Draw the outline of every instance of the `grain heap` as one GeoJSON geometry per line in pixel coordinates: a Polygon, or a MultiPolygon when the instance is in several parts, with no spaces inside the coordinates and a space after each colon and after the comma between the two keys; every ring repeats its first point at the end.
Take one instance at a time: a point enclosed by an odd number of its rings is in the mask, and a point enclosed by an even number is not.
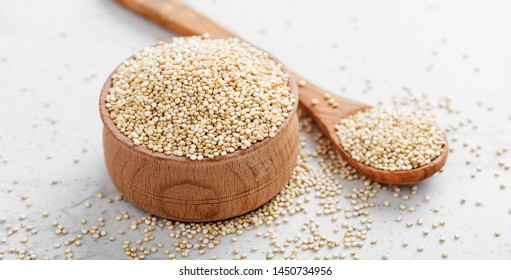
{"type": "Polygon", "coordinates": [[[408,114],[400,112],[373,108],[356,114],[344,119],[336,126],[337,132],[343,147],[355,160],[377,169],[389,171],[396,171],[409,170],[423,166],[429,163],[440,155],[446,142],[440,129],[424,118],[412,113],[408,114]]]}
{"type": "Polygon", "coordinates": [[[289,76],[283,71],[283,66],[273,60],[265,53],[235,38],[225,39],[212,39],[204,37],[181,37],[145,49],[123,63],[112,76],[112,86],[106,99],[106,105],[117,128],[137,145],[142,145],[153,151],[171,155],[182,156],[195,160],[224,156],[239,149],[245,149],[259,141],[275,136],[276,131],[283,123],[296,102],[290,91],[288,80],[289,76]]]}

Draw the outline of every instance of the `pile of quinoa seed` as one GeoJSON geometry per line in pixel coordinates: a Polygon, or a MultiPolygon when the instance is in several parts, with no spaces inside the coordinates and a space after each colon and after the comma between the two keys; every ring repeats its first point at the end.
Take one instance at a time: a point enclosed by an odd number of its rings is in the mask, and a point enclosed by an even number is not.
{"type": "Polygon", "coordinates": [[[414,169],[428,164],[440,155],[446,143],[443,132],[429,120],[415,113],[407,113],[377,108],[372,108],[342,119],[336,127],[337,133],[344,150],[348,152],[354,160],[369,166],[386,171],[398,171],[414,169]]]}
{"type": "Polygon", "coordinates": [[[257,142],[269,137],[274,137],[278,129],[285,121],[296,102],[289,86],[289,75],[284,72],[283,66],[272,59],[267,54],[236,38],[224,39],[212,39],[207,36],[179,37],[145,49],[121,64],[112,76],[112,85],[106,98],[106,106],[114,123],[120,131],[138,145],[142,145],[155,152],[186,157],[192,160],[199,160],[223,156],[241,149],[246,149],[257,142]]]}

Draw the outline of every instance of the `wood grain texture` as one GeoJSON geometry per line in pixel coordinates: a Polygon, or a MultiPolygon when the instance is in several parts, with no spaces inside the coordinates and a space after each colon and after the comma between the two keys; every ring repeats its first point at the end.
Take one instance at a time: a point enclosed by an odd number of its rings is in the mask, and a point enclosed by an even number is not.
{"type": "MultiPolygon", "coordinates": [[[[381,183],[402,185],[416,183],[431,176],[442,168],[447,160],[448,150],[447,140],[441,155],[428,165],[408,171],[397,171],[391,172],[376,169],[356,161],[344,150],[336,134],[335,127],[341,119],[362,110],[370,108],[368,105],[339,96],[332,95],[339,105],[337,109],[328,105],[323,95],[327,91],[308,81],[305,86],[299,88],[300,102],[300,107],[307,111],[321,130],[329,139],[336,150],[359,172],[366,177],[381,183]],[[311,103],[314,97],[321,102],[313,107],[311,103]]],[[[182,2],[175,0],[116,0],[120,3],[138,13],[180,35],[199,35],[208,33],[217,37],[231,37],[235,35],[228,30],[182,2]],[[178,13],[182,10],[185,16],[178,13]]],[[[306,80],[296,73],[292,73],[297,80],[306,80]]]]}
{"type": "MultiPolygon", "coordinates": [[[[105,83],[101,92],[99,105],[100,115],[104,125],[103,140],[105,161],[110,176],[114,184],[129,201],[146,211],[155,215],[177,221],[200,222],[221,220],[237,216],[255,209],[272,199],[285,185],[291,176],[297,161],[299,150],[299,128],[296,104],[284,123],[278,130],[275,137],[267,138],[245,150],[238,150],[225,156],[197,161],[177,156],[154,152],[143,146],[137,146],[115,126],[105,105],[105,100],[111,85],[112,80],[111,75],[105,83]]],[[[295,80],[292,76],[289,81],[292,95],[298,98],[297,88],[295,80]]]]}
{"type": "Polygon", "coordinates": [[[235,37],[235,35],[212,20],[199,13],[184,3],[180,0],[116,0],[116,1],[139,14],[140,14],[162,26],[183,36],[200,35],[208,33],[213,37],[235,37]]]}

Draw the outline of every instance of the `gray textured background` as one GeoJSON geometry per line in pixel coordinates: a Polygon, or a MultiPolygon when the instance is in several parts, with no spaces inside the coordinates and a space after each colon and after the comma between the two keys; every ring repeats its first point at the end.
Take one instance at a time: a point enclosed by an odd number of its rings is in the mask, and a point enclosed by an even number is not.
{"type": "MultiPolygon", "coordinates": [[[[497,159],[495,150],[511,144],[511,121],[509,107],[511,103],[511,48],[509,2],[479,1],[307,1],[235,0],[193,1],[189,3],[251,42],[278,56],[285,64],[326,89],[345,96],[375,105],[380,101],[390,108],[393,95],[404,96],[404,85],[426,96],[434,104],[447,95],[460,114],[437,114],[441,127],[471,118],[478,127],[475,131],[469,124],[448,136],[458,138],[444,172],[421,184],[418,195],[404,204],[417,208],[414,214],[397,209],[402,202],[391,197],[391,193],[381,193],[375,202],[391,201],[391,208],[377,207],[370,210],[374,225],[363,248],[356,251],[362,259],[379,259],[386,253],[393,259],[439,259],[445,250],[451,259],[511,259],[511,219],[511,171],[503,171],[497,164],[500,159],[511,165],[511,151],[497,159]],[[406,228],[406,222],[424,218],[425,225],[406,228]],[[468,149],[478,144],[482,146],[479,159],[468,149]],[[435,231],[430,226],[442,218],[448,223],[435,231]],[[469,178],[479,164],[484,169],[473,179],[469,178]],[[499,190],[499,183],[506,183],[509,189],[499,190]],[[461,197],[468,198],[465,206],[458,203],[461,197]],[[474,159],[470,166],[464,165],[467,157],[474,159]],[[394,222],[397,215],[403,216],[403,223],[394,222]],[[415,250],[419,245],[426,247],[422,254],[415,250]],[[453,234],[461,234],[461,240],[453,241],[453,234]],[[409,241],[408,249],[400,246],[404,240],[409,241]],[[430,234],[424,238],[422,230],[429,228],[430,234]],[[493,236],[496,230],[503,232],[500,238],[493,236]],[[443,245],[438,242],[440,236],[447,238],[443,245]],[[477,199],[483,203],[481,207],[474,206],[477,199]],[[375,246],[368,243],[373,239],[379,240],[375,246]],[[469,148],[463,148],[462,142],[468,142],[469,148]],[[430,196],[429,202],[423,201],[423,196],[430,196]],[[367,80],[373,88],[367,91],[367,80]],[[500,169],[501,176],[493,176],[500,169]]],[[[7,222],[0,225],[0,239],[6,236],[6,225],[30,224],[39,230],[38,234],[32,235],[22,229],[4,244],[0,243],[0,251],[16,246],[32,250],[40,257],[63,258],[65,248],[53,249],[53,243],[71,236],[57,237],[51,224],[56,219],[74,234],[84,227],[78,223],[83,218],[94,221],[101,216],[105,217],[109,234],[117,237],[117,241],[84,239],[82,247],[71,247],[77,259],[125,258],[121,245],[124,240],[136,240],[144,235],[140,232],[131,232],[125,236],[117,236],[116,229],[129,227],[129,223],[112,221],[122,211],[128,211],[132,217],[144,216],[143,212],[124,201],[111,204],[94,197],[99,190],[111,198],[118,194],[107,175],[102,156],[101,133],[102,127],[97,108],[100,88],[108,74],[123,60],[139,49],[174,35],[110,1],[77,1],[5,1],[0,10],[0,217],[6,216],[7,222]],[[25,194],[33,204],[29,209],[20,198],[25,194]],[[22,235],[30,238],[28,245],[18,243],[22,235]],[[41,211],[50,211],[49,219],[41,219],[41,211]],[[94,206],[88,210],[82,205],[89,200],[94,206]],[[18,221],[19,214],[28,215],[25,221],[18,221]],[[52,178],[60,180],[60,184],[51,186],[52,178]],[[48,153],[53,154],[53,160],[46,159],[48,153]]],[[[231,250],[236,247],[254,259],[263,259],[268,240],[254,238],[256,231],[245,233],[235,245],[227,240],[203,258],[214,255],[231,259],[231,250]],[[255,244],[261,248],[251,255],[248,249],[255,244]]],[[[298,215],[275,230],[281,240],[297,232],[305,217],[298,215]]],[[[173,241],[163,232],[156,232],[157,240],[172,248],[173,241]]],[[[333,226],[327,219],[319,218],[322,225],[321,230],[331,235],[333,226]]],[[[309,216],[313,218],[318,201],[312,201],[309,216]]],[[[360,182],[345,183],[345,193],[360,182]]],[[[349,201],[341,197],[342,205],[349,206],[349,201]]],[[[166,258],[161,252],[152,257],[166,258]]],[[[349,255],[350,250],[336,249],[349,255]]],[[[6,253],[5,259],[16,257],[6,253]]],[[[314,255],[302,254],[305,259],[314,255]]],[[[322,254],[332,254],[326,249],[322,254]]]]}

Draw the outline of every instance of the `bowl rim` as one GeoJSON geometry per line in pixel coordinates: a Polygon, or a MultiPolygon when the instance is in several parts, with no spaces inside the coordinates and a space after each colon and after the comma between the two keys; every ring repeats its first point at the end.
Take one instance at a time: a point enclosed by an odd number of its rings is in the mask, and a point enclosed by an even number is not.
{"type": "MultiPolygon", "coordinates": [[[[160,160],[170,160],[193,164],[202,163],[211,163],[220,161],[237,160],[242,157],[261,148],[277,138],[293,119],[297,111],[299,100],[298,88],[294,77],[291,71],[277,58],[265,50],[248,43],[251,46],[267,54],[267,56],[281,66],[284,73],[288,74],[288,85],[290,89],[290,93],[296,98],[292,109],[282,124],[278,127],[275,137],[269,137],[257,142],[247,149],[238,149],[233,152],[226,155],[212,158],[205,158],[201,160],[192,160],[184,156],[178,156],[171,154],[167,154],[153,151],[142,145],[137,145],[129,138],[120,131],[114,123],[110,116],[109,112],[105,105],[106,98],[111,87],[112,81],[112,77],[123,63],[142,51],[143,49],[126,59],[113,70],[103,85],[100,93],[99,106],[100,117],[103,123],[105,129],[112,133],[115,138],[121,143],[133,151],[148,157],[160,160]]],[[[241,42],[247,42],[243,40],[238,38],[241,42]]],[[[184,37],[195,37],[193,36],[181,36],[184,37]]],[[[158,44],[149,47],[156,47],[158,44]]]]}

